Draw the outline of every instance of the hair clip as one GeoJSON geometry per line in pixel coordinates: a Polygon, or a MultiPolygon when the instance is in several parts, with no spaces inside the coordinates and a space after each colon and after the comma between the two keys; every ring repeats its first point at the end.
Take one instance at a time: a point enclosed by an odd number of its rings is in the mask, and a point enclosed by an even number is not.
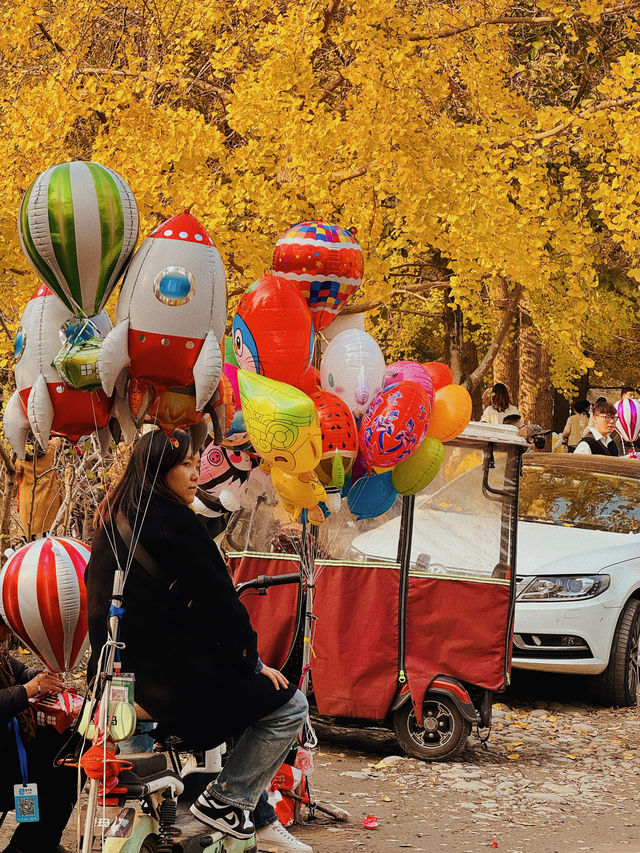
{"type": "Polygon", "coordinates": [[[178,448],[179,447],[179,443],[178,439],[172,436],[168,436],[167,438],[170,443],[174,448],[178,448]]]}

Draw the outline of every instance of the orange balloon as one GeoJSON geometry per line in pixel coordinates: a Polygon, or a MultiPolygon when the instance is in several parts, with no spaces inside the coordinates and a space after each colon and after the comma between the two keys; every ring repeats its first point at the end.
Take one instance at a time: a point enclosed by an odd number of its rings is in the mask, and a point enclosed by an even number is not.
{"type": "Polygon", "coordinates": [[[470,394],[464,386],[455,384],[449,384],[436,391],[435,400],[432,410],[427,435],[438,439],[443,442],[449,441],[461,433],[470,421],[472,409],[472,402],[470,394]]]}
{"type": "Polygon", "coordinates": [[[150,406],[145,417],[145,421],[156,425],[169,437],[176,428],[184,429],[189,426],[197,423],[202,419],[203,413],[196,410],[195,392],[192,388],[182,387],[168,388],[157,397],[150,406]]]}
{"type": "Polygon", "coordinates": [[[429,374],[433,382],[435,391],[452,383],[453,381],[453,377],[450,368],[445,363],[439,362],[427,362],[422,364],[429,374]]]}
{"type": "Polygon", "coordinates": [[[235,396],[231,380],[223,373],[220,378],[218,386],[219,398],[213,401],[211,407],[215,409],[221,405],[224,405],[225,424],[225,435],[232,426],[235,409],[235,396]]]}

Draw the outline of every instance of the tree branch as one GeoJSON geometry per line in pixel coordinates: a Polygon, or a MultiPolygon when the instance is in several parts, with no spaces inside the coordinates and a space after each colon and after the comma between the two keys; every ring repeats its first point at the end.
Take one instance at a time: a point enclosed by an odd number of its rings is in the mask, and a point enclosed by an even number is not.
{"type": "MultiPolygon", "coordinates": [[[[142,77],[149,82],[155,82],[155,75],[144,72],[133,72],[126,69],[118,69],[94,67],[86,67],[77,69],[77,73],[86,75],[101,76],[111,75],[116,76],[137,78],[142,77]]],[[[228,104],[231,99],[230,93],[224,89],[196,78],[182,77],[170,83],[162,83],[158,85],[172,85],[175,83],[185,83],[194,88],[209,94],[216,94],[224,104],[228,104]]]]}
{"type": "MultiPolygon", "coordinates": [[[[549,24],[558,23],[568,19],[557,15],[531,17],[523,16],[501,16],[476,20],[467,24],[428,34],[413,34],[408,36],[408,40],[412,42],[426,41],[454,36],[476,28],[485,26],[504,25],[544,26],[549,24]]],[[[611,7],[603,10],[602,16],[616,14],[637,9],[640,5],[639,0],[622,5],[611,7]]],[[[588,17],[585,13],[575,12],[568,18],[573,19],[584,19],[588,17]]]]}
{"type": "Polygon", "coordinates": [[[514,289],[511,294],[502,318],[487,352],[480,362],[477,367],[467,378],[464,383],[465,387],[471,392],[478,386],[482,378],[492,365],[496,355],[505,338],[509,331],[523,291],[523,286],[519,284],[514,289]]]}
{"type": "Polygon", "coordinates": [[[516,141],[527,141],[529,142],[538,141],[555,136],[569,129],[574,122],[598,111],[605,109],[614,109],[620,106],[628,106],[640,101],[640,94],[636,94],[625,98],[613,99],[602,101],[578,113],[565,122],[557,125],[551,129],[530,135],[524,134],[514,137],[496,146],[497,148],[502,149],[516,141]]]}

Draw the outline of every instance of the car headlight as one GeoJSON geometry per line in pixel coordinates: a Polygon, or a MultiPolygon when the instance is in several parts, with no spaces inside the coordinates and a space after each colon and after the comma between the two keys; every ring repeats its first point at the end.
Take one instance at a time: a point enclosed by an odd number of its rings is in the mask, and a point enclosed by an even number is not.
{"type": "Polygon", "coordinates": [[[609,587],[611,578],[605,574],[597,575],[555,576],[543,576],[535,577],[525,587],[517,597],[519,601],[529,600],[549,600],[566,601],[592,598],[604,592],[609,587]]]}

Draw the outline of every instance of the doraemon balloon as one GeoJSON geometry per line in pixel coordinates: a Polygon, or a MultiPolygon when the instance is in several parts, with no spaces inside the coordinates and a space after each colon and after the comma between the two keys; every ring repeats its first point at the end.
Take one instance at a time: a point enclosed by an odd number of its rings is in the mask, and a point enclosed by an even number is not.
{"type": "Polygon", "coordinates": [[[296,386],[308,370],[313,352],[314,334],[311,316],[308,306],[295,285],[285,279],[272,275],[265,275],[250,287],[240,301],[233,323],[233,338],[235,355],[240,368],[263,375],[275,380],[296,386]]]}
{"type": "Polygon", "coordinates": [[[99,364],[99,370],[105,392],[110,395],[121,373],[127,368],[131,376],[152,386],[157,395],[168,388],[195,385],[196,409],[201,411],[216,391],[223,364],[221,349],[227,315],[225,274],[219,252],[206,230],[194,216],[186,211],[159,225],[137,250],[125,276],[116,309],[116,325],[103,344],[99,364]]]}
{"type": "Polygon", "coordinates": [[[106,428],[112,403],[102,390],[86,391],[69,387],[61,378],[52,363],[64,342],[75,339],[90,322],[93,334],[98,337],[105,335],[112,326],[105,311],[87,321],[70,316],[70,311],[46,285],[42,284],[28,303],[22,316],[15,342],[15,376],[16,390],[8,402],[4,415],[5,432],[13,448],[20,457],[24,458],[28,433],[32,431],[41,447],[46,450],[51,433],[77,441],[80,437],[106,428]]]}
{"type": "Polygon", "coordinates": [[[336,395],[344,401],[357,418],[362,414],[378,391],[382,388],[385,369],[384,357],[380,348],[374,339],[364,331],[357,329],[346,329],[335,337],[328,345],[321,363],[321,381],[323,390],[336,395]]]}

